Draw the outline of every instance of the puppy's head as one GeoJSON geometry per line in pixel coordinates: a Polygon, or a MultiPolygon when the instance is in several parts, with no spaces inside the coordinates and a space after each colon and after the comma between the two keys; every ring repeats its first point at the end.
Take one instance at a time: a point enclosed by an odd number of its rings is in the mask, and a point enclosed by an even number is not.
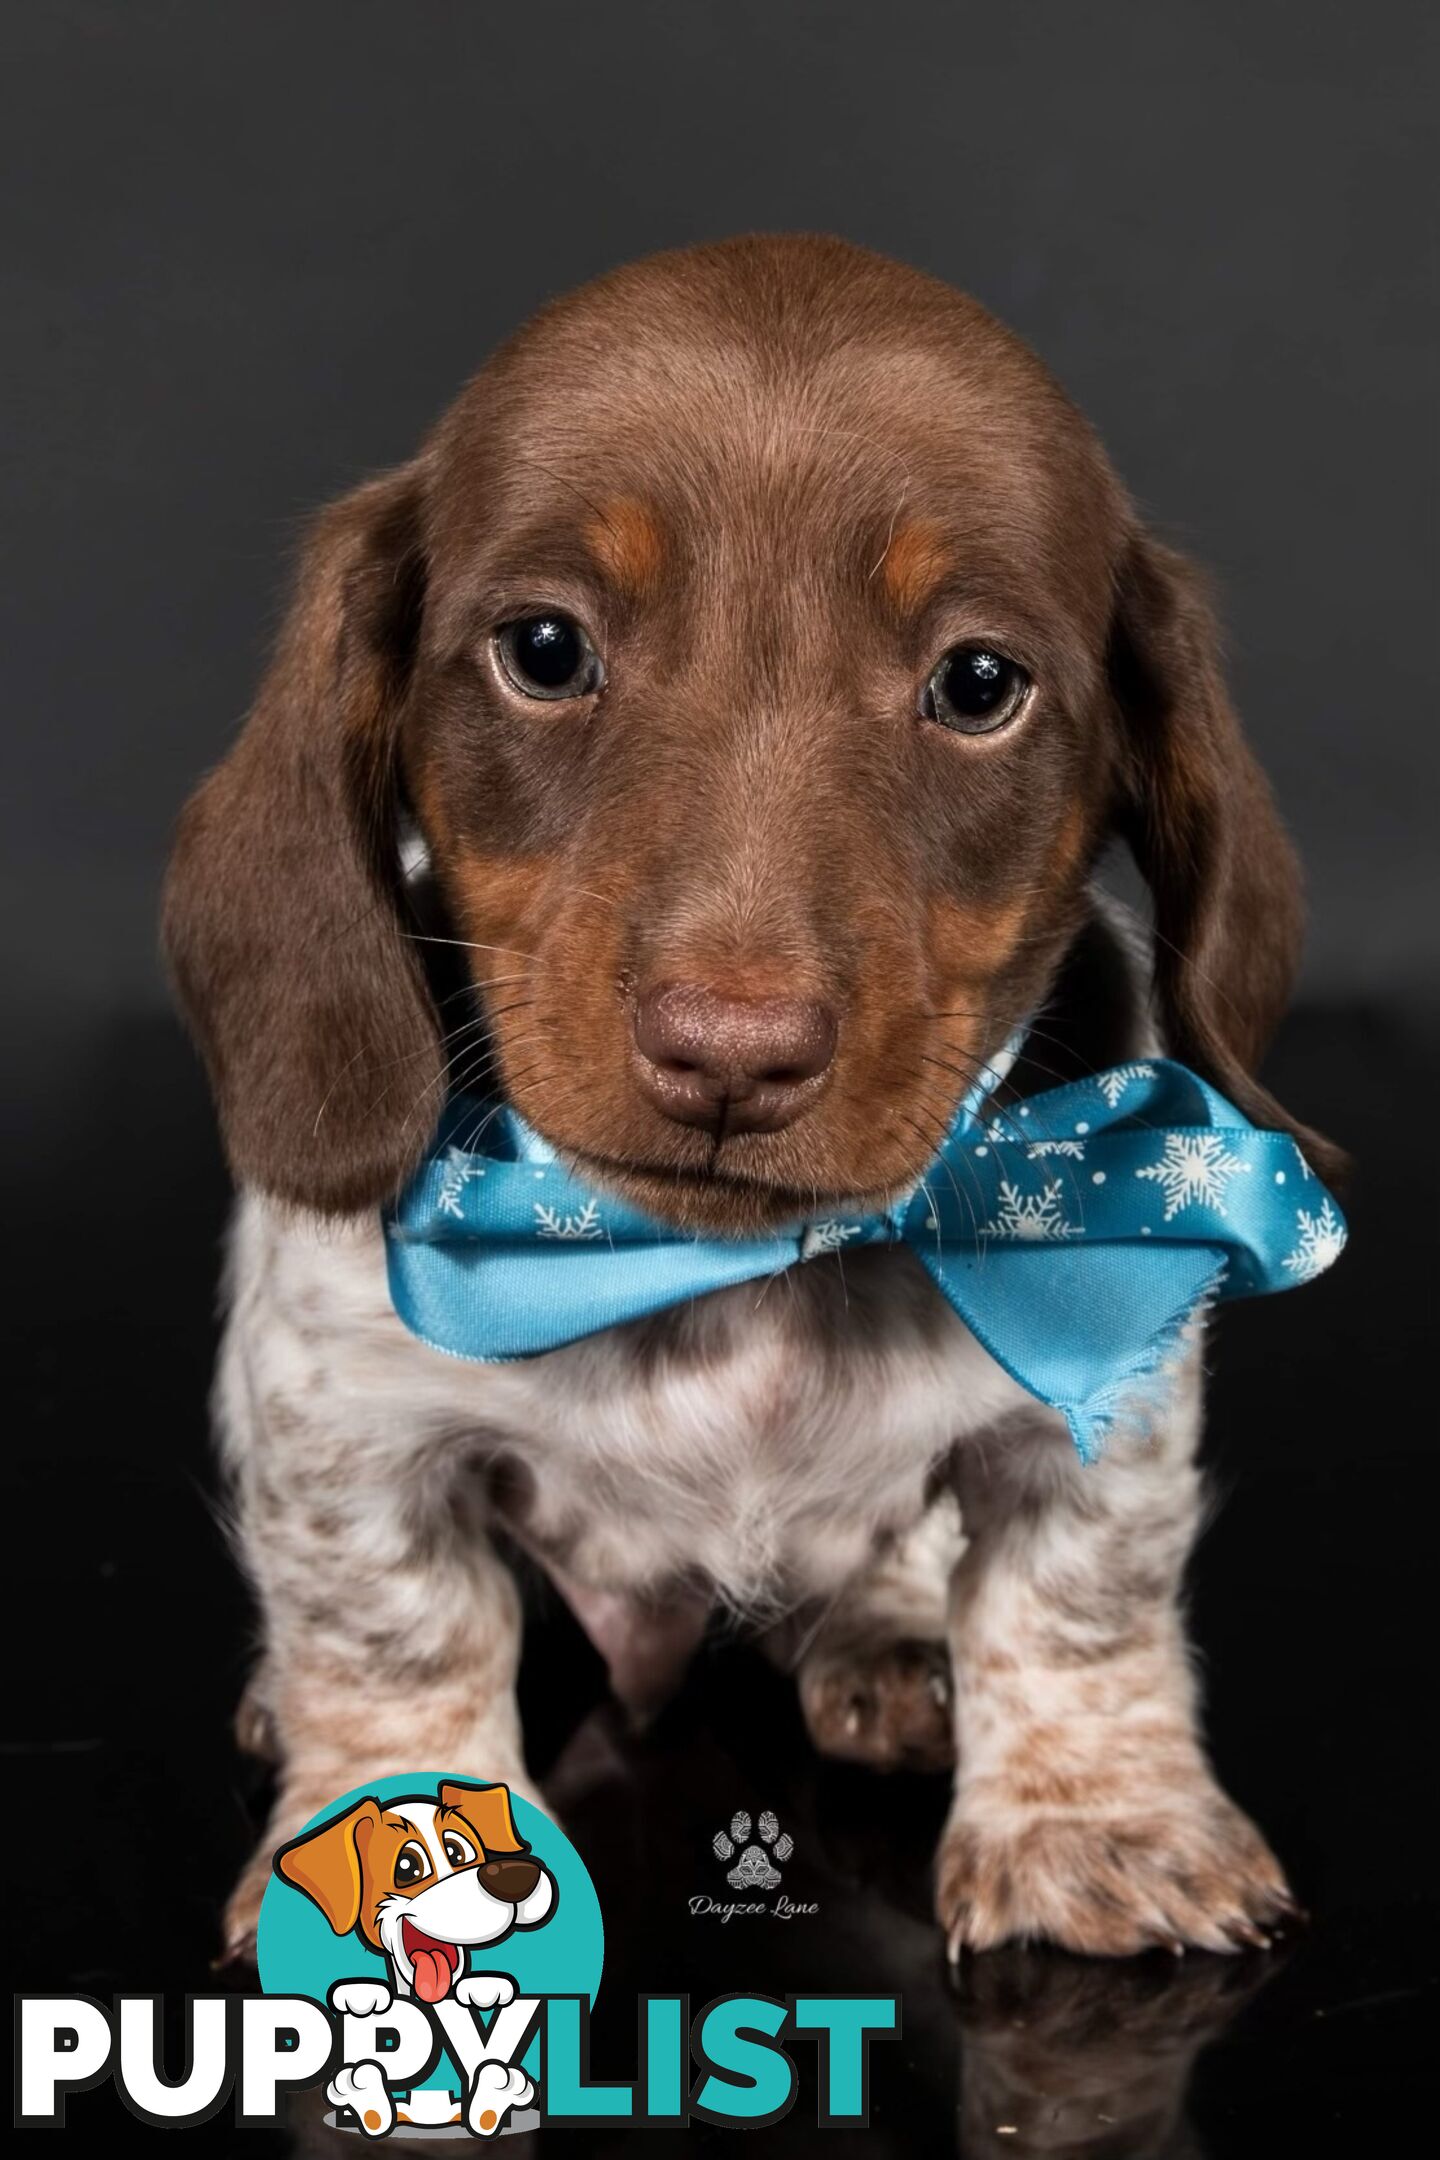
{"type": "Polygon", "coordinates": [[[535,1927],[548,1918],[555,1905],[555,1879],[531,1854],[515,1829],[507,1787],[442,1784],[438,1798],[411,1796],[383,1804],[370,1797],[286,1845],[275,1855],[275,1871],[319,1906],[336,1934],[356,1932],[367,1945],[388,1957],[403,1987],[428,2002],[441,2001],[462,1971],[466,1947],[494,1943],[517,1927],[535,1927]]]}
{"type": "Polygon", "coordinates": [[[973,303],[934,281],[834,241],[772,237],[664,256],[612,275],[543,314],[474,380],[413,464],[357,491],[319,521],[276,661],[241,742],[186,809],[170,879],[166,933],[182,997],[208,1057],[235,1170],[264,1189],[322,1210],[358,1209],[391,1193],[424,1150],[448,1084],[498,1087],[569,1160],[653,1212],[697,1226],[736,1231],[894,1192],[921,1174],[966,1089],[1016,1022],[1040,1003],[1084,912],[1087,874],[1112,829],[1126,833],[1156,898],[1158,1003],[1170,1045],[1264,1123],[1290,1123],[1252,1077],[1296,963],[1300,903],[1292,855],[1223,689],[1209,612],[1186,565],[1145,534],[1090,431],[1029,352],[973,303]],[[444,908],[436,945],[420,940],[401,888],[401,838],[413,825],[427,850],[444,908]],[[425,961],[461,954],[471,996],[439,1000],[425,961]]]}

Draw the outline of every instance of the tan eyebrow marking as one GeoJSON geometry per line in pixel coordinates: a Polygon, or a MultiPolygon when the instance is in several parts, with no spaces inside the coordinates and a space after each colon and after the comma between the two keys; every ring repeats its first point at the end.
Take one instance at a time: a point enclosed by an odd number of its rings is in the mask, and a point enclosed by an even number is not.
{"type": "Polygon", "coordinates": [[[664,542],[659,526],[648,508],[631,498],[616,497],[603,504],[600,511],[585,527],[585,537],[592,553],[617,584],[633,594],[642,594],[656,582],[664,562],[664,542]]]}
{"type": "Polygon", "coordinates": [[[879,565],[885,589],[896,606],[907,613],[919,611],[949,568],[949,555],[941,526],[934,520],[920,517],[899,528],[892,536],[879,565]]]}

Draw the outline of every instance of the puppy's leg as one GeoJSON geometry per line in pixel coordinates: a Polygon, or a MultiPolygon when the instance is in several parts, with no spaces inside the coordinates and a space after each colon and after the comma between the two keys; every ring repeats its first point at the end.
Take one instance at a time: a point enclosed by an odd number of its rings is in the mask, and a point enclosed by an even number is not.
{"type": "Polygon", "coordinates": [[[271,1271],[241,1283],[221,1369],[220,1412],[242,1551],[261,1606],[265,1648],[258,1680],[266,1736],[277,1758],[277,1793],[267,1830],[229,1905],[224,1933],[232,1955],[248,1950],[275,1849],[339,1795],[389,1773],[443,1771],[505,1781],[530,1798],[514,1692],[521,1633],[520,1600],[511,1574],[492,1547],[448,1429],[416,1410],[407,1373],[391,1386],[387,1366],[351,1328],[339,1337],[305,1320],[302,1299],[271,1271]]]}
{"type": "Polygon", "coordinates": [[[994,1433],[962,1450],[959,1473],[969,1548],[955,1573],[951,1621],[959,1768],[953,1807],[938,1856],[938,1905],[952,1955],[1026,1935],[1049,1938],[1085,1954],[1128,1954],[1156,1944],[1228,1950],[1256,1941],[1289,1902],[1283,1874],[1259,1833],[1217,1787],[1198,1736],[1196,1699],[1178,1607],[1179,1583],[1197,1523],[1198,1382],[1191,1371],[1160,1431],[1148,1438],[1117,1435],[1097,1466],[1082,1468],[1058,1421],[1037,1419],[994,1433]]]}
{"type": "Polygon", "coordinates": [[[917,1526],[816,1616],[802,1616],[774,1631],[765,1644],[775,1662],[795,1672],[802,1710],[814,1744],[821,1752],[881,1769],[943,1770],[955,1761],[947,1608],[949,1581],[964,1545],[958,1510],[950,1494],[937,1501],[917,1526]]]}
{"type": "Polygon", "coordinates": [[[520,1602],[513,1578],[488,1544],[472,1536],[460,1540],[426,1513],[419,1492],[361,1485],[352,1457],[344,1489],[317,1492],[299,1460],[282,1503],[248,1526],[247,1551],[264,1610],[269,1649],[269,1702],[279,1760],[277,1794],[265,1834],[226,1911],[226,1949],[241,1954],[251,1940],[275,1849],[338,1795],[390,1773],[443,1770],[503,1781],[531,1798],[514,1694],[521,1632],[520,1602]]]}

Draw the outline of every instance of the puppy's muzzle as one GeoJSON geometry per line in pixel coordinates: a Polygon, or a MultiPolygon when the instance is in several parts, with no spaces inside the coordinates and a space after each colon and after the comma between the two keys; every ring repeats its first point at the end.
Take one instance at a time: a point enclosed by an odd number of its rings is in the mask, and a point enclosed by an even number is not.
{"type": "Polygon", "coordinates": [[[725,995],[700,984],[680,982],[660,985],[638,998],[633,1017],[634,1069],[642,1094],[671,1121],[724,1133],[777,1131],[792,1123],[822,1092],[835,1052],[838,1025],[832,1010],[816,1000],[781,996],[742,998],[725,995]]]}

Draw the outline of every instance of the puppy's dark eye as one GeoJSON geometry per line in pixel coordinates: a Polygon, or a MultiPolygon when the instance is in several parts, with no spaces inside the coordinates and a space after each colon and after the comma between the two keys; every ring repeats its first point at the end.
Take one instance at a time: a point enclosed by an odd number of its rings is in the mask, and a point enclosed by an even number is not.
{"type": "Polygon", "coordinates": [[[513,687],[525,696],[549,701],[590,696],[602,686],[605,677],[602,663],[584,630],[572,619],[555,611],[526,616],[503,626],[496,635],[496,647],[503,668],[513,687]]]}
{"type": "Polygon", "coordinates": [[[444,1850],[448,1861],[453,1868],[460,1868],[474,1862],[477,1856],[467,1840],[457,1832],[451,1831],[444,1836],[444,1850]]]}
{"type": "Polygon", "coordinates": [[[395,1860],[393,1872],[394,1882],[397,1888],[409,1887],[421,1880],[431,1872],[428,1857],[417,1843],[410,1842],[403,1847],[395,1860]]]}
{"type": "Polygon", "coordinates": [[[921,715],[960,733],[984,734],[1002,726],[1020,710],[1031,680],[1019,666],[1001,654],[983,646],[964,645],[949,651],[924,686],[919,707],[921,715]]]}

